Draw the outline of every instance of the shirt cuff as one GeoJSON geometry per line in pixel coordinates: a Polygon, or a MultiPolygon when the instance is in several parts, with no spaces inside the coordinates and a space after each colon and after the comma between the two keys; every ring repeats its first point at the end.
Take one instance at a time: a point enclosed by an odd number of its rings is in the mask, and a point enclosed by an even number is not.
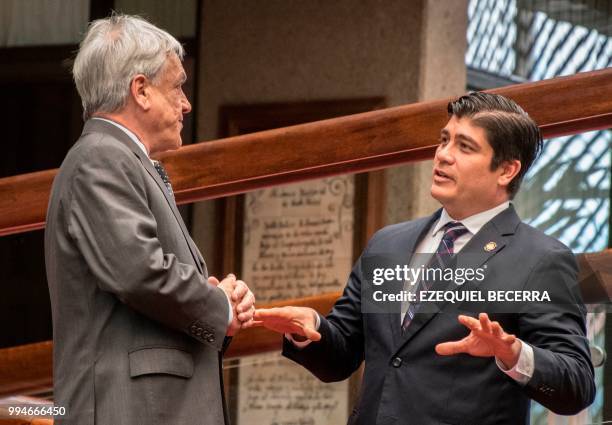
{"type": "MultiPolygon", "coordinates": [[[[299,348],[303,348],[309,345],[312,341],[308,339],[304,341],[295,341],[290,333],[285,333],[284,336],[287,340],[291,342],[295,347],[299,348]]],[[[319,331],[320,323],[320,318],[318,312],[315,316],[315,330],[319,331]]]]}
{"type": "Polygon", "coordinates": [[[509,376],[521,385],[526,385],[532,377],[534,372],[534,357],[533,348],[528,344],[519,339],[521,346],[521,350],[518,361],[514,367],[510,369],[506,369],[502,363],[496,358],[495,361],[499,369],[509,376]]]}
{"type": "Polygon", "coordinates": [[[226,297],[228,304],[228,327],[230,326],[233,320],[233,310],[231,302],[229,297],[225,291],[223,291],[226,296],[226,297]]]}

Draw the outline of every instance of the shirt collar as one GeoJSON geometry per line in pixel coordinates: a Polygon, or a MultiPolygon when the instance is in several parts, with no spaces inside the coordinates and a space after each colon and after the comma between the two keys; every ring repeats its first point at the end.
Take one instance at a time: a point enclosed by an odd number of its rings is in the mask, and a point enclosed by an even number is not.
{"type": "Polygon", "coordinates": [[[113,125],[125,132],[128,137],[145,153],[146,157],[150,159],[147,149],[144,145],[133,132],[128,129],[120,124],[114,121],[104,118],[96,117],[91,118],[94,119],[104,121],[113,125]]]}
{"type": "MultiPolygon", "coordinates": [[[[510,207],[510,201],[506,201],[486,211],[475,214],[460,221],[468,230],[473,236],[488,222],[494,217],[506,209],[510,207]]],[[[439,220],[433,227],[432,232],[432,236],[436,234],[442,227],[448,223],[456,220],[449,215],[445,209],[443,209],[439,220]]]]}

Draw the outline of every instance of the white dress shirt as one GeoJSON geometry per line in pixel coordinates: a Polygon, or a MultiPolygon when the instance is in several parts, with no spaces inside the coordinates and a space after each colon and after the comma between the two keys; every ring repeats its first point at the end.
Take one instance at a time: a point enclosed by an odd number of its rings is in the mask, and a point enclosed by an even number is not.
{"type": "MultiPolygon", "coordinates": [[[[121,130],[141,149],[152,164],[154,164],[153,160],[150,158],[148,150],[145,146],[138,138],[134,133],[125,127],[120,124],[108,119],[99,117],[95,117],[91,119],[100,120],[109,123],[113,125],[121,130]]],[[[233,319],[233,314],[231,302],[224,290],[228,303],[229,309],[228,326],[230,325],[233,319]]]]}

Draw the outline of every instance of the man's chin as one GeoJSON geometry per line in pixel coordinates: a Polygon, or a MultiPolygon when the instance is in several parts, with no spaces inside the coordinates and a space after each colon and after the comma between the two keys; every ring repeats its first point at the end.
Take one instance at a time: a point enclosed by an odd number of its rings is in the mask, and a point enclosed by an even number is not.
{"type": "Polygon", "coordinates": [[[182,138],[178,137],[180,138],[173,140],[174,141],[170,144],[169,145],[168,150],[174,150],[179,149],[182,145],[182,138]]]}
{"type": "Polygon", "coordinates": [[[436,200],[442,204],[444,204],[444,201],[452,197],[452,196],[447,189],[446,191],[445,189],[438,186],[435,183],[431,185],[430,191],[430,195],[436,200]]]}
{"type": "Polygon", "coordinates": [[[161,144],[151,151],[150,154],[158,154],[169,151],[176,150],[181,147],[183,141],[179,138],[178,140],[167,141],[161,144]]]}

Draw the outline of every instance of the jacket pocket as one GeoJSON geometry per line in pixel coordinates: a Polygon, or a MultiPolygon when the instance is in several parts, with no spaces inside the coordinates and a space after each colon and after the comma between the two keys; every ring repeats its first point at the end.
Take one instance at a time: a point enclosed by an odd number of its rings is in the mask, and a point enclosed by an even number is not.
{"type": "Polygon", "coordinates": [[[188,352],[178,348],[166,347],[145,347],[133,350],[128,353],[129,361],[130,377],[133,378],[144,375],[157,374],[163,374],[172,375],[185,378],[192,378],[194,370],[193,356],[188,352]]]}

